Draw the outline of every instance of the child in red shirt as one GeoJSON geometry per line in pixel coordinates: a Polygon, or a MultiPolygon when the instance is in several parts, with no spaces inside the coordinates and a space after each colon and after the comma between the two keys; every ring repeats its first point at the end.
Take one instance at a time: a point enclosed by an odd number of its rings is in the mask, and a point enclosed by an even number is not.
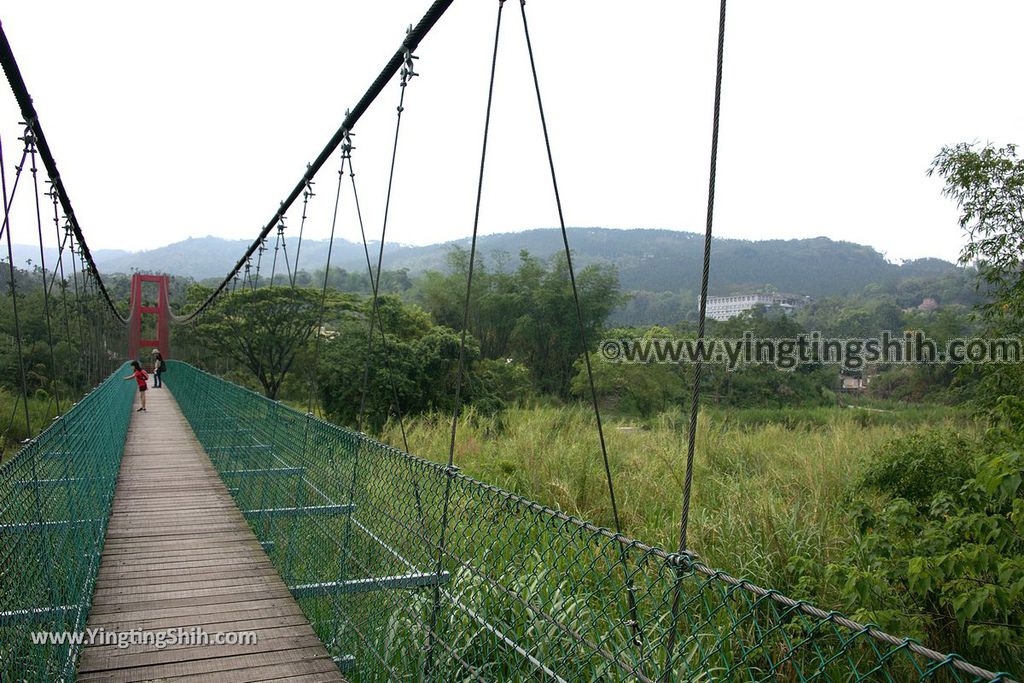
{"type": "Polygon", "coordinates": [[[148,376],[138,361],[131,361],[131,365],[134,371],[131,375],[123,378],[125,381],[135,379],[139,389],[140,394],[141,406],[137,411],[146,411],[146,396],[148,376]]]}

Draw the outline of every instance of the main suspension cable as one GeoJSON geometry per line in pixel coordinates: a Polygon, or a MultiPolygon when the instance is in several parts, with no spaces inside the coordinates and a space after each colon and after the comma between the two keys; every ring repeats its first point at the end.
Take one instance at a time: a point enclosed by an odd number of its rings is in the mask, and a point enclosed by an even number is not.
{"type": "Polygon", "coordinates": [[[95,277],[97,286],[104,298],[106,305],[117,320],[124,324],[128,324],[128,319],[117,310],[103,282],[86,242],[43,131],[38,116],[6,35],[0,24],[0,62],[17,102],[26,125],[31,128],[39,154],[53,187],[57,195],[89,269],[95,277]]]}
{"type": "Polygon", "coordinates": [[[402,43],[358,102],[346,115],[340,126],[314,161],[308,164],[305,172],[254,241],[214,291],[193,311],[178,321],[182,323],[190,321],[203,312],[230,283],[235,273],[242,269],[247,261],[256,251],[260,244],[276,226],[279,220],[304,191],[315,175],[353,129],[361,117],[404,65],[406,55],[413,52],[455,0],[435,0],[416,26],[408,31],[402,43]]]}

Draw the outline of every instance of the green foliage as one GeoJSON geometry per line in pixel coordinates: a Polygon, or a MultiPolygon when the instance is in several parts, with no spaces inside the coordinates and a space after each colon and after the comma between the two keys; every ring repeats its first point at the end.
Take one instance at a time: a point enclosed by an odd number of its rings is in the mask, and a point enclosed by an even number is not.
{"type": "Polygon", "coordinates": [[[993,321],[1016,321],[1016,327],[1024,316],[1024,273],[1021,268],[1024,251],[1024,159],[1018,158],[1015,145],[996,146],[962,143],[943,149],[933,162],[930,172],[944,178],[944,194],[956,202],[961,211],[960,224],[968,233],[969,241],[961,253],[960,262],[977,264],[982,277],[993,289],[995,300],[982,308],[986,316],[993,321]]]}
{"type": "MultiPolygon", "coordinates": [[[[960,225],[967,232],[968,241],[960,256],[961,263],[973,263],[981,276],[979,286],[987,289],[991,299],[978,306],[988,334],[994,337],[1024,334],[1024,200],[1024,159],[1018,158],[1016,145],[995,146],[961,143],[943,149],[934,161],[930,173],[939,175],[945,181],[944,194],[956,201],[961,213],[960,225]]],[[[975,401],[983,407],[990,407],[1002,395],[1019,395],[1024,389],[1024,364],[990,365],[971,373],[971,378],[980,384],[975,401]]]]}
{"type": "Polygon", "coordinates": [[[536,396],[536,389],[527,367],[510,359],[481,359],[475,364],[476,374],[479,378],[479,384],[490,391],[495,401],[495,405],[510,405],[525,404],[536,396]]]}
{"type": "MultiPolygon", "coordinates": [[[[327,282],[327,287],[338,291],[366,295],[372,294],[372,287],[368,273],[363,269],[358,271],[332,267],[327,282]]],[[[407,291],[412,287],[413,283],[409,276],[408,269],[401,269],[394,271],[382,270],[378,287],[379,293],[399,293],[407,291]]],[[[311,285],[322,286],[324,282],[324,269],[317,269],[311,275],[301,270],[295,281],[300,286],[306,286],[311,285]]],[[[275,279],[282,280],[280,275],[275,279]]]]}
{"type": "MultiPolygon", "coordinates": [[[[40,419],[31,419],[34,432],[46,425],[59,407],[63,411],[77,398],[121,364],[126,334],[125,327],[115,320],[92,286],[87,290],[80,274],[77,282],[63,280],[48,271],[49,296],[44,295],[43,272],[37,268],[30,271],[14,269],[13,287],[9,268],[6,262],[0,262],[0,390],[12,396],[22,394],[22,368],[25,374],[25,384],[32,407],[41,402],[40,419]],[[17,325],[14,314],[15,300],[18,312],[17,325]],[[82,289],[76,298],[75,291],[79,285],[82,289]]],[[[5,429],[12,419],[0,409],[0,429],[5,429]]]]}
{"type": "Polygon", "coordinates": [[[888,442],[873,459],[862,480],[862,485],[888,497],[904,499],[918,506],[927,505],[937,493],[954,494],[972,474],[978,447],[976,443],[957,433],[934,431],[921,431],[888,442]]]}
{"type": "MultiPolygon", "coordinates": [[[[605,362],[600,353],[592,353],[590,357],[595,389],[599,400],[604,406],[620,414],[650,417],[673,406],[682,406],[688,395],[688,383],[681,368],[677,365],[652,363],[648,364],[618,363],[605,362]]],[[[588,402],[591,398],[591,392],[584,362],[582,356],[576,363],[576,376],[572,379],[572,395],[588,402]]],[[[645,331],[642,336],[646,339],[669,338],[669,332],[663,328],[654,327],[645,331]]],[[[637,336],[633,330],[610,330],[605,336],[609,339],[630,338],[637,336]]]]}
{"type": "MultiPolygon", "coordinates": [[[[687,395],[687,385],[678,367],[665,364],[617,364],[604,362],[599,353],[592,353],[591,360],[595,389],[602,404],[619,414],[649,417],[665,410],[672,405],[682,405],[687,395]]],[[[583,358],[576,362],[577,375],[573,378],[571,390],[574,397],[590,401],[591,393],[583,358]]]]}
{"type": "MultiPolygon", "coordinates": [[[[380,328],[375,325],[370,340],[368,322],[373,315],[371,298],[363,301],[353,315],[345,317],[323,344],[318,371],[318,385],[324,408],[333,419],[343,424],[358,425],[361,405],[366,428],[377,431],[391,418],[397,415],[395,399],[403,413],[412,414],[432,410],[453,411],[460,342],[460,337],[451,329],[433,324],[427,314],[417,307],[403,304],[395,296],[387,295],[379,298],[379,308],[386,340],[386,349],[380,340],[380,328]]],[[[479,354],[475,340],[468,338],[465,361],[468,371],[464,379],[463,400],[468,403],[490,395],[474,375],[473,365],[479,354]]]]}
{"type": "Polygon", "coordinates": [[[23,402],[18,392],[13,392],[0,386],[0,461],[19,450],[23,442],[50,425],[57,412],[57,406],[54,398],[42,389],[37,390],[29,398],[29,430],[26,425],[23,402]]]}
{"type": "MultiPolygon", "coordinates": [[[[493,272],[480,260],[475,266],[469,310],[470,332],[479,342],[481,357],[491,359],[509,359],[528,368],[539,391],[565,398],[569,396],[575,361],[581,354],[579,325],[564,256],[555,256],[546,264],[522,250],[516,270],[508,271],[504,259],[493,272]]],[[[449,271],[445,273],[427,273],[418,284],[414,296],[439,324],[459,330],[462,325],[469,256],[464,250],[454,249],[449,255],[449,271]]],[[[593,345],[609,314],[620,302],[618,279],[613,268],[594,265],[578,270],[576,277],[584,329],[589,344],[593,345]]]]}
{"type": "MultiPolygon", "coordinates": [[[[768,406],[782,407],[788,405],[797,406],[828,405],[834,403],[835,399],[832,389],[837,383],[837,369],[833,366],[822,366],[814,364],[802,364],[790,372],[780,370],[771,363],[744,365],[732,371],[721,365],[706,366],[703,374],[704,392],[706,399],[714,404],[741,407],[768,406]]],[[[727,321],[715,323],[711,329],[711,335],[739,340],[748,330],[758,339],[790,339],[805,331],[797,320],[780,312],[768,310],[760,306],[727,321]]]]}
{"type": "Polygon", "coordinates": [[[857,610],[854,616],[879,623],[886,628],[916,634],[938,648],[954,651],[1020,675],[1020,662],[1024,660],[1024,487],[1024,455],[1020,430],[1024,422],[1024,401],[1003,400],[994,426],[980,446],[955,433],[919,433],[891,442],[872,464],[862,482],[883,497],[861,501],[854,519],[859,535],[844,561],[829,566],[828,575],[841,586],[848,606],[857,610]]]}
{"type": "MultiPolygon", "coordinates": [[[[299,359],[306,363],[320,316],[320,294],[312,290],[286,287],[268,287],[255,290],[244,288],[220,297],[196,322],[193,329],[196,340],[205,348],[228,357],[248,368],[259,382],[268,397],[275,398],[289,373],[299,359]]],[[[326,324],[351,305],[348,300],[335,296],[328,301],[326,324]]]]}

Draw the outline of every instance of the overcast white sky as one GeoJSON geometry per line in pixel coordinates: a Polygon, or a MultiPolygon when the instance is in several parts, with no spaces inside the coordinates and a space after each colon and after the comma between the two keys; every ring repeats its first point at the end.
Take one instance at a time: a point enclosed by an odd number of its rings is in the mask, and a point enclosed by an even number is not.
{"type": "MultiPolygon", "coordinates": [[[[407,25],[418,21],[430,0],[282,2],[5,2],[0,17],[31,92],[91,248],[147,249],[195,235],[252,239],[400,43],[407,25]]],[[[963,141],[1024,142],[1024,95],[1019,75],[1024,3],[1014,0],[865,0],[856,3],[815,0],[731,0],[728,19],[716,228],[718,236],[756,239],[825,236],[873,245],[891,258],[956,257],[962,242],[955,209],[924,172],[942,145],[963,141]]],[[[706,190],[718,0],[531,0],[527,7],[569,225],[702,230],[706,190]]],[[[408,90],[388,240],[421,245],[466,236],[471,228],[496,0],[458,0],[418,49],[420,74],[408,90]]],[[[481,226],[484,233],[554,226],[556,221],[517,4],[506,6],[481,226]]],[[[379,234],[398,87],[393,83],[357,127],[355,162],[368,231],[379,234]]],[[[334,159],[319,177],[306,234],[327,237],[337,164],[334,159]]],[[[0,129],[7,159],[16,154],[17,112],[5,86],[0,97],[0,129]]],[[[338,234],[353,240],[357,234],[345,196],[338,234]]],[[[15,241],[30,242],[35,225],[15,225],[15,241]]]]}

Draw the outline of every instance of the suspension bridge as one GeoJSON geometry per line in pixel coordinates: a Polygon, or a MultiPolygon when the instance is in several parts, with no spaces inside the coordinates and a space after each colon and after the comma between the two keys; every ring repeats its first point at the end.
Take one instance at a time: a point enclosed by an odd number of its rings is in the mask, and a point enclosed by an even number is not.
{"type": "MultiPolygon", "coordinates": [[[[279,251],[288,286],[295,287],[307,208],[317,172],[339,153],[338,198],[347,166],[356,202],[350,135],[361,116],[392,83],[400,93],[391,170],[393,176],[406,88],[415,74],[413,53],[453,0],[434,1],[220,285],[187,315],[175,316],[168,304],[166,276],[134,276],[127,315],[120,310],[96,267],[7,38],[0,35],[0,59],[24,120],[20,160],[10,183],[0,152],[9,289],[12,297],[24,421],[32,437],[0,469],[0,680],[56,681],[216,680],[221,681],[459,680],[642,681],[1009,681],[1010,677],[705,566],[686,543],[700,372],[696,367],[679,548],[665,551],[622,535],[608,474],[615,529],[603,528],[461,474],[454,460],[459,395],[448,462],[442,465],[276,402],[182,362],[170,361],[164,390],[150,390],[147,414],[134,410],[136,390],[124,362],[152,346],[170,354],[171,330],[199,319],[214,301],[240,288],[258,289],[269,236],[277,233],[268,285],[276,286],[279,251]],[[93,388],[76,402],[53,391],[58,417],[43,429],[33,428],[11,245],[12,207],[18,188],[25,187],[36,218],[51,370],[61,336],[82,342],[78,370],[93,388]],[[177,642],[39,641],[40,633],[144,634],[177,632],[177,642]],[[46,265],[37,157],[49,183],[59,260],[46,265]],[[289,256],[283,219],[302,198],[297,247],[289,256]],[[189,641],[198,632],[256,636],[220,642],[189,641]],[[143,333],[142,315],[156,316],[155,337],[143,333]],[[144,282],[158,286],[156,302],[143,300],[144,282]]],[[[725,25],[724,0],[719,25],[718,64],[700,330],[706,305],[725,25]]],[[[376,315],[369,322],[368,343],[388,344],[376,305],[387,221],[386,211],[375,268],[360,220],[376,315]]],[[[489,96],[492,91],[505,0],[498,0],[489,96]]],[[[531,45],[530,63],[546,143],[547,129],[531,45]]],[[[488,99],[480,174],[482,187],[491,107],[488,99]]],[[[609,462],[595,399],[599,455],[609,462]]],[[[571,279],[571,255],[559,199],[558,208],[571,279]]],[[[525,3],[519,4],[524,34],[530,47],[525,3]]],[[[462,390],[464,362],[460,353],[457,393],[462,390]]],[[[558,199],[555,169],[548,145],[552,184],[558,199]]],[[[472,254],[465,305],[472,285],[472,254]]]]}

